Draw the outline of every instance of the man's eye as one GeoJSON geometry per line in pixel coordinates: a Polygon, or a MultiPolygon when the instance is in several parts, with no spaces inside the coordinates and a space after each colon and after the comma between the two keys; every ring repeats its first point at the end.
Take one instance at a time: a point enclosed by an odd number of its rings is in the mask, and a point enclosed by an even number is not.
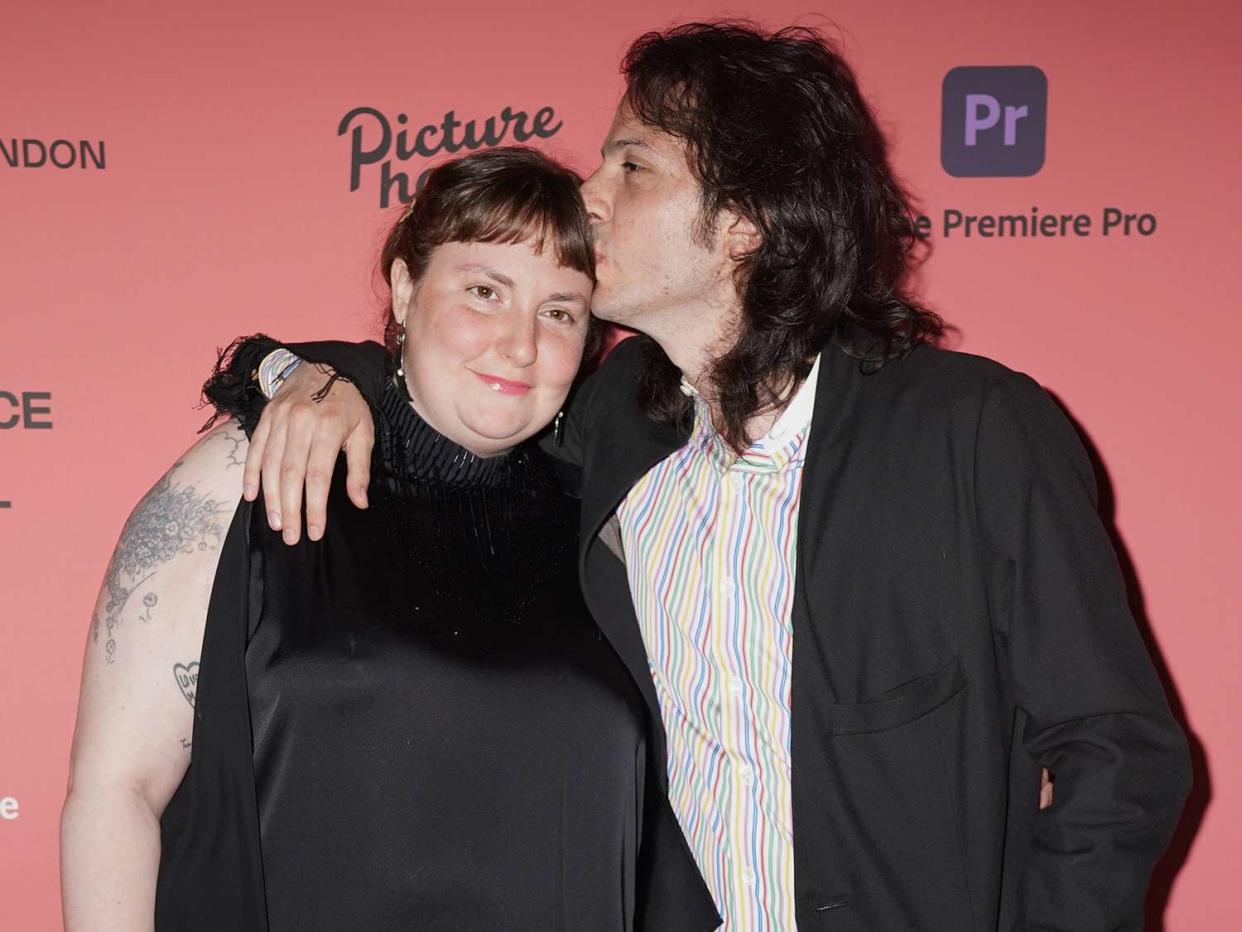
{"type": "Polygon", "coordinates": [[[642,170],[642,167],[630,161],[622,162],[622,168],[628,173],[636,172],[642,170]]]}
{"type": "Polygon", "coordinates": [[[485,285],[475,285],[466,290],[485,300],[491,300],[497,295],[494,289],[485,285]]]}

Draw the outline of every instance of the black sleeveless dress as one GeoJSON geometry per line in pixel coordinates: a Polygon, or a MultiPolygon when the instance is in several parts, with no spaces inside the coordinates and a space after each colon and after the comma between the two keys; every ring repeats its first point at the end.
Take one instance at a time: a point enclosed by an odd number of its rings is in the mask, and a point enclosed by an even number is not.
{"type": "Polygon", "coordinates": [[[231,528],[221,572],[246,564],[244,593],[217,582],[212,615],[246,614],[244,658],[230,658],[222,623],[209,618],[196,717],[212,716],[211,728],[197,721],[191,771],[166,813],[157,918],[158,928],[258,928],[265,924],[276,930],[605,930],[633,928],[645,897],[639,860],[648,776],[643,705],[627,673],[581,603],[576,574],[576,503],[561,493],[539,451],[523,447],[502,458],[480,459],[433,431],[390,386],[377,413],[377,462],[367,511],[356,510],[345,498],[343,468],[338,468],[329,500],[329,529],[323,540],[289,547],[267,528],[259,504],[231,528]],[[237,748],[224,749],[222,699],[209,691],[234,688],[244,679],[253,773],[243,773],[237,748]],[[237,885],[241,902],[225,897],[214,919],[191,875],[198,868],[204,884],[237,885]],[[238,806],[241,827],[211,825],[212,794],[238,806]],[[257,833],[246,827],[248,806],[257,818],[257,833]]]}

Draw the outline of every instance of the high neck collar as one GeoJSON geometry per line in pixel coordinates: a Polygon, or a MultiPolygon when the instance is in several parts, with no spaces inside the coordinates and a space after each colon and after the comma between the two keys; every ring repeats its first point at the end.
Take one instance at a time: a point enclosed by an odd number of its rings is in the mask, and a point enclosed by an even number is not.
{"type": "Polygon", "coordinates": [[[390,378],[386,383],[380,402],[378,416],[380,461],[386,471],[402,479],[432,482],[448,486],[482,488],[502,486],[513,482],[516,461],[524,458],[522,454],[513,452],[491,457],[480,457],[441,434],[420,417],[390,378]]]}

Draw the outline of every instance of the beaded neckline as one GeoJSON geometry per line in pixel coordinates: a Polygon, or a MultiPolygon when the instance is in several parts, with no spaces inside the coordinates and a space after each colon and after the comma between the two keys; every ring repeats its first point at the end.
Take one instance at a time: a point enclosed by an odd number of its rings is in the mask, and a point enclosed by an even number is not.
{"type": "Polygon", "coordinates": [[[429,481],[456,487],[494,488],[511,484],[515,477],[515,468],[526,456],[516,451],[491,457],[480,457],[444,436],[422,419],[390,378],[385,387],[380,402],[377,420],[379,431],[379,458],[386,471],[402,479],[429,481]]]}

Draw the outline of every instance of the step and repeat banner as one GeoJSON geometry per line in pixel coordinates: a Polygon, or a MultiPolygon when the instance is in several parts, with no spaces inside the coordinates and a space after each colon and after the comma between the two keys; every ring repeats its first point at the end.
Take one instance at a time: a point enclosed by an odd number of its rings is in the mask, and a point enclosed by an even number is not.
{"type": "Polygon", "coordinates": [[[891,139],[894,162],[916,196],[920,230],[931,248],[918,287],[955,328],[952,343],[1034,375],[1069,410],[1098,459],[1106,517],[1113,524],[1134,607],[1194,748],[1197,789],[1149,898],[1150,927],[1191,931],[1242,928],[1242,908],[1233,892],[1242,844],[1239,581],[1239,264],[1238,103],[1242,88],[1234,57],[1242,19],[1235,4],[1047,0],[1039,3],[769,0],[753,7],[637,0],[622,5],[387,2],[116,2],[12,5],[0,36],[0,548],[0,928],[42,931],[59,926],[57,836],[82,655],[96,593],[121,525],[135,502],[191,442],[207,414],[195,405],[218,346],[258,330],[293,339],[378,337],[382,303],[372,273],[383,230],[429,166],[449,154],[514,141],[536,146],[590,173],[621,89],[617,63],[633,37],[681,21],[750,14],[769,28],[796,22],[821,28],[850,58],[891,139]]]}

